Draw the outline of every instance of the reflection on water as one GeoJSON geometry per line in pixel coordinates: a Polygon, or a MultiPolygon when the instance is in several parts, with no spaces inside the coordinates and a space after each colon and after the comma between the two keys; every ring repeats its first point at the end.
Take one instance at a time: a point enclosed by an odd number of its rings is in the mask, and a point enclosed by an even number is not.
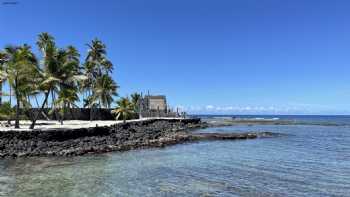
{"type": "Polygon", "coordinates": [[[237,141],[225,141],[203,142],[191,144],[178,145],[161,149],[138,150],[121,153],[112,153],[69,158],[36,158],[9,160],[0,160],[0,196],[164,196],[308,196],[347,196],[350,192],[350,132],[348,127],[344,127],[296,125],[255,125],[205,129],[206,132],[261,131],[272,131],[289,134],[289,135],[277,138],[237,141]]]}

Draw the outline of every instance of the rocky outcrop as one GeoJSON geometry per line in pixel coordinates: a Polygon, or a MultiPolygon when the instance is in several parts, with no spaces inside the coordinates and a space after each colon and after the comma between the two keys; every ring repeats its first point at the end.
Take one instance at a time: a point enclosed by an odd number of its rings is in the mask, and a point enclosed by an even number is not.
{"type": "Polygon", "coordinates": [[[177,119],[155,119],[136,122],[131,122],[123,124],[117,124],[107,127],[100,127],[73,129],[54,129],[23,131],[4,131],[0,132],[0,157],[36,156],[47,156],[54,155],[58,156],[79,155],[95,152],[105,152],[119,150],[126,150],[136,148],[143,146],[153,146],[157,140],[163,137],[177,133],[182,131],[207,126],[199,120],[201,119],[185,119],[181,120],[177,119]]]}
{"type": "Polygon", "coordinates": [[[209,140],[232,140],[251,139],[267,137],[272,137],[280,135],[275,133],[269,132],[247,132],[245,133],[189,133],[187,134],[189,138],[191,138],[192,141],[209,140]]]}
{"type": "Polygon", "coordinates": [[[116,124],[109,127],[101,127],[74,129],[61,129],[43,130],[21,131],[12,131],[0,132],[0,157],[58,156],[70,156],[81,155],[91,153],[101,153],[113,151],[121,151],[139,148],[154,147],[161,147],[174,144],[203,140],[250,139],[262,136],[271,136],[267,133],[224,134],[213,133],[203,134],[188,132],[195,128],[205,127],[208,125],[200,121],[200,119],[189,119],[179,120],[180,119],[163,120],[155,119],[138,122],[133,122],[122,124],[116,124]]]}

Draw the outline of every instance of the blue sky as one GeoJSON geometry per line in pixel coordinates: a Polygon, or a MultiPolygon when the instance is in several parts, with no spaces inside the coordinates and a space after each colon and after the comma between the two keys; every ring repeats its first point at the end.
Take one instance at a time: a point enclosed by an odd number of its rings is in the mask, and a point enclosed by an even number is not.
{"type": "Polygon", "coordinates": [[[6,4],[4,0],[0,0],[0,46],[27,43],[34,46],[38,33],[45,31],[54,35],[59,46],[63,47],[69,44],[76,45],[84,57],[87,51],[85,44],[97,36],[108,46],[108,55],[116,66],[113,76],[120,86],[119,95],[124,96],[135,91],[149,91],[154,94],[166,94],[171,105],[180,106],[191,113],[248,114],[350,114],[350,1],[302,0],[168,0],[69,0],[16,0],[17,4],[6,4]]]}

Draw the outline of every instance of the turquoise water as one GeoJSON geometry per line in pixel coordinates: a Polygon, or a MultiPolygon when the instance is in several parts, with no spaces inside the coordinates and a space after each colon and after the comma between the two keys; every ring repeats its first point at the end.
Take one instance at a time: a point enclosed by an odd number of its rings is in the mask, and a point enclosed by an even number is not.
{"type": "MultiPolygon", "coordinates": [[[[236,141],[219,141],[177,145],[160,149],[137,150],[120,153],[119,152],[70,158],[36,158],[9,160],[0,160],[0,196],[165,196],[350,196],[350,127],[346,125],[336,126],[310,125],[305,124],[301,125],[272,125],[236,126],[204,129],[196,132],[234,132],[257,131],[270,131],[288,134],[276,138],[236,141]]],[[[321,118],[317,121],[330,122],[321,118]]]]}

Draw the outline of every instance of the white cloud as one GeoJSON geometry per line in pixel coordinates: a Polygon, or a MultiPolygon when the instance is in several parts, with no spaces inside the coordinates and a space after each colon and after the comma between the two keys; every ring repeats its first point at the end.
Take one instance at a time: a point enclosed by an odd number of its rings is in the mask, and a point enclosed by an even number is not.
{"type": "Polygon", "coordinates": [[[210,110],[214,109],[214,106],[212,105],[207,105],[205,108],[205,109],[210,110]]]}
{"type": "Polygon", "coordinates": [[[286,114],[284,115],[292,114],[290,115],[299,114],[349,114],[350,112],[345,110],[343,111],[337,111],[332,108],[328,106],[324,106],[308,104],[292,103],[286,103],[288,104],[277,106],[269,105],[265,106],[253,105],[215,105],[211,104],[202,106],[183,106],[181,105],[177,106],[181,111],[185,111],[191,114],[238,114],[236,115],[243,114],[241,115],[247,114],[251,115],[255,114],[268,115],[279,115],[286,114]]]}
{"type": "Polygon", "coordinates": [[[295,114],[304,112],[308,111],[306,109],[302,107],[290,106],[284,106],[280,107],[274,106],[223,106],[208,105],[204,106],[192,106],[188,107],[180,106],[179,108],[184,111],[186,111],[189,113],[196,113],[211,114],[209,113],[218,114],[295,114]]]}

